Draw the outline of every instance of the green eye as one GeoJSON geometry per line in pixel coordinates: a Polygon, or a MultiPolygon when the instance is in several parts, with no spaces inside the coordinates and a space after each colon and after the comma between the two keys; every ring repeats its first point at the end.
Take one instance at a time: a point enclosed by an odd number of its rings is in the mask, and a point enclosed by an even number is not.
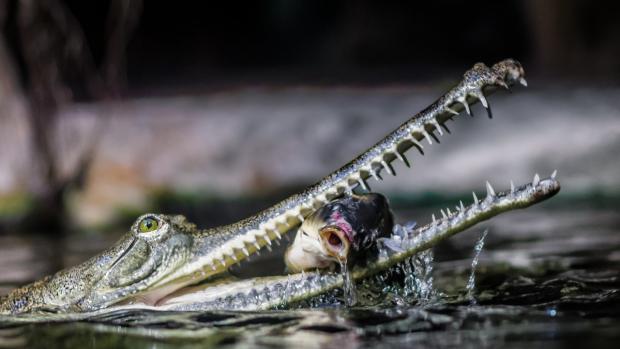
{"type": "Polygon", "coordinates": [[[157,220],[153,218],[147,217],[148,218],[144,218],[139,224],[138,228],[139,232],[144,233],[151,232],[156,230],[159,228],[159,224],[157,220]]]}

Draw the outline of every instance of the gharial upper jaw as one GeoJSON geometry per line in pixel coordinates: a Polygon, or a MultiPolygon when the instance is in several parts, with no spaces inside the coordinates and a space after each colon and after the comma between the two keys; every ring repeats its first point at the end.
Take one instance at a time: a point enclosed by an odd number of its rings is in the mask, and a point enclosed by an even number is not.
{"type": "Polygon", "coordinates": [[[193,261],[166,278],[165,282],[174,282],[181,277],[189,282],[200,280],[223,271],[281,238],[286,232],[297,226],[309,215],[317,209],[340,195],[362,189],[369,191],[368,178],[382,180],[381,171],[396,175],[390,164],[396,158],[408,164],[411,162],[405,157],[405,151],[414,146],[423,154],[423,140],[431,144],[439,139],[435,132],[442,136],[443,130],[448,130],[446,123],[464,110],[471,114],[470,105],[479,100],[490,112],[490,107],[485,95],[498,88],[507,88],[516,83],[526,84],[522,66],[516,60],[508,59],[489,67],[480,62],[465,73],[461,82],[428,107],[412,117],[380,141],[350,162],[299,194],[294,195],[259,213],[235,224],[217,228],[206,235],[205,239],[209,239],[215,235],[219,236],[216,242],[207,244],[193,261]]]}

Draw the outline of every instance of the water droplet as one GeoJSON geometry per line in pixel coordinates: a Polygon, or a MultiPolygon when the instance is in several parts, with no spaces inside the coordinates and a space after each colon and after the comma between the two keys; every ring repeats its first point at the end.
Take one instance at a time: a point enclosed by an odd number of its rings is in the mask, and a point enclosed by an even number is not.
{"type": "Polygon", "coordinates": [[[481,234],[475,245],[474,250],[475,254],[471,264],[471,270],[470,274],[466,288],[467,293],[467,297],[468,297],[471,305],[476,305],[477,303],[474,297],[475,285],[475,273],[481,251],[484,246],[484,241],[488,233],[488,229],[481,234]]]}
{"type": "Polygon", "coordinates": [[[348,307],[355,305],[357,302],[357,296],[354,282],[351,274],[348,269],[347,265],[347,261],[346,259],[340,263],[341,268],[341,272],[343,280],[343,287],[345,303],[348,307]]]}

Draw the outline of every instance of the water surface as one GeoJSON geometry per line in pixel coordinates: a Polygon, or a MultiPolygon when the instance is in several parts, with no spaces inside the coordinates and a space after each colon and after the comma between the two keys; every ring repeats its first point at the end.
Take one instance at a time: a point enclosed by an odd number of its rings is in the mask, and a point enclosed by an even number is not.
{"type": "MultiPolygon", "coordinates": [[[[434,287],[432,294],[421,301],[392,274],[395,284],[392,288],[358,287],[359,305],[352,308],[343,307],[339,294],[314,300],[312,310],[298,305],[297,309],[257,312],[153,313],[143,311],[117,312],[78,322],[59,322],[40,324],[0,323],[0,348],[27,347],[171,348],[238,347],[352,348],[408,346],[540,348],[567,347],[616,347],[620,340],[620,214],[615,207],[596,207],[586,204],[579,207],[539,207],[504,215],[462,234],[435,248],[431,275],[434,287]],[[473,302],[467,290],[476,241],[486,227],[489,231],[476,268],[473,302]]],[[[52,249],[45,240],[2,237],[0,241],[0,272],[3,292],[45,270],[52,249]]],[[[66,263],[74,263],[111,242],[105,239],[94,243],[88,248],[80,247],[85,241],[73,241],[66,250],[66,263]]],[[[400,221],[421,216],[419,212],[401,210],[396,214],[400,221]]]]}

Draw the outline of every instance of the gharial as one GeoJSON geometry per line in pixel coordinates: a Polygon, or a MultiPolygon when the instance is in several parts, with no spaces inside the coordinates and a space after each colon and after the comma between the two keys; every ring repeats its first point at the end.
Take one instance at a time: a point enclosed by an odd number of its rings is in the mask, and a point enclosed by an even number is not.
{"type": "MultiPolygon", "coordinates": [[[[300,193],[292,196],[257,214],[234,224],[201,230],[181,216],[147,214],[139,217],[128,233],[113,246],[83,263],[14,290],[0,301],[0,314],[42,313],[91,313],[126,307],[137,307],[162,310],[267,309],[306,299],[342,286],[343,278],[340,274],[318,271],[223,282],[216,277],[263,248],[269,248],[273,241],[295,228],[316,210],[333,200],[356,191],[369,191],[367,179],[381,180],[381,172],[394,173],[390,163],[396,159],[410,165],[404,153],[413,147],[423,154],[423,142],[430,144],[447,130],[446,123],[464,110],[471,115],[470,104],[479,101],[491,113],[485,94],[499,88],[508,88],[516,83],[526,85],[523,68],[518,61],[507,59],[489,67],[479,62],[465,73],[462,81],[432,104],[350,162],[300,193]]],[[[354,279],[361,279],[385,270],[455,234],[502,212],[530,206],[556,194],[561,188],[553,173],[549,178],[541,179],[536,174],[532,182],[501,193],[496,192],[487,181],[487,196],[480,200],[475,196],[470,206],[460,204],[457,210],[444,212],[440,217],[416,229],[402,249],[353,268],[350,275],[354,279]]]]}

